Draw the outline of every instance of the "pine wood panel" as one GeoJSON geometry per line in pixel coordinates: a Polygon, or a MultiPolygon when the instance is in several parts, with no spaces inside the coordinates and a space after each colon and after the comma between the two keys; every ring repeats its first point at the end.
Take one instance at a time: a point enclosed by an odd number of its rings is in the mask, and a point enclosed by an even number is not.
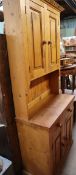
{"type": "MultiPolygon", "coordinates": [[[[70,109],[68,105],[69,105],[69,100],[71,104],[72,100],[74,100],[74,96],[71,96],[70,94],[70,96],[66,94],[64,95],[60,94],[58,95],[54,95],[48,99],[47,100],[41,109],[36,112],[33,117],[29,122],[36,124],[40,126],[44,126],[50,128],[55,121],[57,117],[61,115],[62,111],[65,111],[66,108],[66,114],[65,114],[67,118],[67,112],[69,116],[69,112],[68,109],[70,109]],[[65,100],[66,98],[66,102],[65,100]],[[63,104],[62,102],[63,100],[63,104]],[[48,115],[48,119],[47,117],[48,115]]],[[[73,112],[73,107],[72,110],[73,112]]]]}
{"type": "Polygon", "coordinates": [[[52,73],[38,79],[31,82],[31,83],[28,95],[28,104],[29,118],[34,115],[31,114],[33,114],[38,110],[39,106],[43,106],[43,105],[50,96],[50,95],[55,94],[59,94],[59,71],[56,71],[52,73]],[[55,85],[52,83],[55,82],[55,85]],[[35,109],[34,107],[35,105],[35,109]]]}
{"type": "Polygon", "coordinates": [[[28,67],[28,59],[26,49],[28,52],[27,47],[28,46],[24,43],[27,43],[27,38],[26,31],[24,25],[23,19],[25,19],[25,27],[26,25],[26,16],[24,16],[25,14],[25,1],[20,1],[20,2],[17,0],[12,1],[8,0],[8,3],[7,1],[3,1],[4,11],[4,15],[6,26],[5,31],[6,29],[6,34],[8,50],[9,62],[10,67],[10,71],[12,86],[13,96],[15,109],[16,115],[16,117],[27,118],[28,118],[27,105],[27,97],[29,82],[28,67]],[[12,21],[11,25],[10,26],[10,21],[12,21]],[[21,7],[21,12],[20,10],[21,7]]]}
{"type": "Polygon", "coordinates": [[[43,67],[42,64],[43,66],[42,59],[41,44],[41,26],[40,25],[41,21],[40,23],[41,19],[40,20],[41,16],[38,12],[34,12],[34,9],[31,13],[32,19],[32,24],[33,32],[34,46],[34,52],[35,56],[34,61],[34,69],[36,69],[40,67],[43,67]],[[39,31],[38,32],[38,33],[35,32],[39,31]]]}
{"type": "Polygon", "coordinates": [[[33,174],[38,175],[46,175],[46,174],[50,175],[50,167],[52,172],[52,163],[50,162],[49,145],[49,138],[48,131],[43,128],[35,127],[36,126],[32,127],[33,126],[28,124],[30,123],[26,122],[22,122],[24,121],[20,122],[18,119],[17,121],[17,125],[19,132],[19,136],[21,148],[21,150],[23,150],[23,147],[25,147],[24,151],[22,151],[22,157],[24,165],[24,169],[26,166],[26,170],[33,174]]]}
{"type": "Polygon", "coordinates": [[[59,134],[55,139],[53,146],[53,162],[54,174],[57,173],[58,173],[60,167],[59,166],[61,159],[61,135],[59,131],[59,134]]]}
{"type": "Polygon", "coordinates": [[[57,31],[59,26],[58,25],[58,16],[50,11],[48,11],[48,21],[49,19],[48,24],[48,67],[50,70],[51,72],[51,67],[54,67],[55,69],[55,65],[59,63],[59,61],[58,63],[59,57],[57,53],[59,49],[57,47],[58,42],[59,44],[58,32],[57,31]]]}
{"type": "Polygon", "coordinates": [[[72,139],[72,132],[73,120],[72,115],[74,114],[71,115],[70,113],[69,118],[67,116],[66,125],[66,131],[65,129],[66,135],[66,148],[68,151],[70,143],[72,139]]]}
{"type": "Polygon", "coordinates": [[[51,30],[51,34],[49,35],[51,35],[52,49],[52,64],[55,63],[57,63],[57,58],[56,57],[57,53],[56,42],[56,32],[57,34],[56,30],[57,26],[56,25],[56,19],[55,19],[51,17],[50,20],[51,30]]]}
{"type": "Polygon", "coordinates": [[[50,90],[49,83],[49,75],[44,77],[43,77],[37,80],[32,82],[30,86],[28,97],[28,103],[29,103],[38,97],[43,93],[49,90],[50,90]]]}
{"type": "Polygon", "coordinates": [[[45,44],[42,42],[46,39],[43,38],[45,37],[44,34],[44,7],[38,6],[36,3],[35,5],[32,1],[32,3],[28,5],[28,9],[26,5],[26,8],[27,14],[28,28],[27,26],[28,34],[28,39],[29,55],[29,68],[31,79],[35,79],[45,74],[45,49],[44,51],[45,47],[45,44]]]}

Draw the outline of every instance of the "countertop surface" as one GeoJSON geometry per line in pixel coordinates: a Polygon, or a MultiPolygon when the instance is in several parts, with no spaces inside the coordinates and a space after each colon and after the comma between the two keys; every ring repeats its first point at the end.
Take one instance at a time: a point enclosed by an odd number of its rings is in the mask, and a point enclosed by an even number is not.
{"type": "Polygon", "coordinates": [[[59,95],[55,95],[52,100],[50,103],[50,101],[39,111],[34,116],[30,121],[31,122],[35,124],[49,128],[51,127],[58,118],[63,112],[67,107],[69,104],[70,103],[74,100],[74,96],[73,95],[61,94],[59,95]]]}

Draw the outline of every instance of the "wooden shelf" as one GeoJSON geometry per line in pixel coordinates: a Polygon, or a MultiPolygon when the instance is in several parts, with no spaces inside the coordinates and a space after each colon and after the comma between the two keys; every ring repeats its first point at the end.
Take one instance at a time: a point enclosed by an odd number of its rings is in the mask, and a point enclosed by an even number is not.
{"type": "Polygon", "coordinates": [[[66,50],[66,52],[76,52],[76,50],[66,50]]]}
{"type": "Polygon", "coordinates": [[[50,128],[58,118],[63,112],[67,107],[67,103],[68,105],[70,100],[71,102],[74,98],[74,96],[72,95],[62,94],[58,94],[60,95],[54,95],[51,101],[50,99],[45,106],[40,110],[39,109],[39,113],[38,111],[30,121],[29,119],[30,124],[33,124],[41,126],[48,128],[50,128]]]}
{"type": "Polygon", "coordinates": [[[76,64],[72,64],[74,65],[70,65],[62,67],[61,66],[61,70],[66,69],[71,69],[76,68],[76,64]]]}
{"type": "Polygon", "coordinates": [[[64,47],[76,47],[76,45],[64,45],[64,47]]]}
{"type": "Polygon", "coordinates": [[[60,61],[69,60],[73,58],[68,58],[64,57],[66,58],[61,58],[60,61]]]}

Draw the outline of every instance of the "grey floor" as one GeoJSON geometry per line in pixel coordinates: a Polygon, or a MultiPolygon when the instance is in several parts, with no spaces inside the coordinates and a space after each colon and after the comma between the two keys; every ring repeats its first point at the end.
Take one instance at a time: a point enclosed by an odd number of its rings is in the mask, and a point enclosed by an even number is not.
{"type": "Polygon", "coordinates": [[[65,162],[65,166],[64,164],[63,170],[61,174],[62,175],[76,175],[76,123],[73,128],[73,144],[71,148],[66,161],[65,162]]]}

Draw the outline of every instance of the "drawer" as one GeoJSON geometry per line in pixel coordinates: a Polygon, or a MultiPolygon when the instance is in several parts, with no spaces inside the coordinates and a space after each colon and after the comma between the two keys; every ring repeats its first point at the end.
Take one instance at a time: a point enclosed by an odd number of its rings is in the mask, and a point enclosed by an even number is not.
{"type": "Polygon", "coordinates": [[[69,112],[73,112],[74,109],[73,102],[72,102],[68,105],[67,110],[69,112]]]}
{"type": "Polygon", "coordinates": [[[60,134],[63,128],[63,126],[65,126],[66,121],[70,119],[69,118],[73,115],[73,110],[74,106],[73,108],[73,102],[71,102],[67,107],[65,110],[57,120],[52,127],[51,129],[50,127],[50,134],[52,137],[53,143],[60,134]],[[52,133],[52,134],[51,135],[51,133],[52,133]]]}
{"type": "Polygon", "coordinates": [[[74,108],[73,103],[72,101],[67,107],[65,113],[65,115],[66,119],[70,117],[72,115],[73,115],[74,108]]]}
{"type": "MultiPolygon", "coordinates": [[[[52,128],[52,135],[53,143],[59,135],[60,135],[62,126],[63,126],[63,120],[62,119],[58,119],[54,124],[52,128]]],[[[50,131],[51,133],[51,130],[50,131]]]]}

